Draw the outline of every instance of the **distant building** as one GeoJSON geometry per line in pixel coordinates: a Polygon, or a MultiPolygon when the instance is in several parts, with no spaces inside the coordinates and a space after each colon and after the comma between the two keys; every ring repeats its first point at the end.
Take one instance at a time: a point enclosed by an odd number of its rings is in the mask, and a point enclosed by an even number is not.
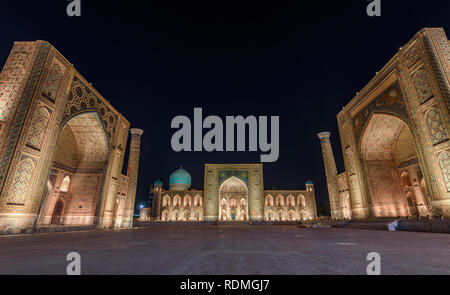
{"type": "Polygon", "coordinates": [[[191,176],[187,171],[181,168],[172,173],[169,180],[169,189],[165,190],[160,180],[155,181],[153,196],[152,219],[156,221],[245,221],[299,221],[317,218],[314,188],[312,181],[306,181],[306,188],[302,190],[264,190],[262,164],[205,164],[204,190],[191,190],[191,176]]]}

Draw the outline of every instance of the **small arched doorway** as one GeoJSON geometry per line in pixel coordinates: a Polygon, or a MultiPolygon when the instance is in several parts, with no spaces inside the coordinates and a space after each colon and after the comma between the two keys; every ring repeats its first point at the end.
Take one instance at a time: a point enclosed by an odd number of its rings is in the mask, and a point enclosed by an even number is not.
{"type": "Polygon", "coordinates": [[[60,198],[56,203],[54,209],[53,216],[52,214],[51,224],[54,225],[58,225],[62,222],[61,221],[63,214],[64,205],[64,201],[60,198]]]}

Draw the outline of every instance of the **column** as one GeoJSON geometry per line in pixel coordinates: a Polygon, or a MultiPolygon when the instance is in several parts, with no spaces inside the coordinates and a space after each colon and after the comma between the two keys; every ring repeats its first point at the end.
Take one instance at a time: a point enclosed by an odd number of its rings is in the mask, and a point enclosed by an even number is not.
{"type": "Polygon", "coordinates": [[[321,142],[324,163],[326,175],[328,192],[330,201],[331,213],[332,218],[342,218],[342,213],[340,209],[339,194],[336,177],[337,175],[337,170],[332,149],[330,141],[330,132],[322,132],[317,134],[321,142]]]}
{"type": "Polygon", "coordinates": [[[135,128],[131,128],[130,131],[131,135],[130,150],[128,162],[128,173],[129,179],[125,209],[124,219],[121,228],[131,228],[133,223],[134,208],[138,176],[139,163],[141,136],[143,133],[142,129],[135,128]]]}

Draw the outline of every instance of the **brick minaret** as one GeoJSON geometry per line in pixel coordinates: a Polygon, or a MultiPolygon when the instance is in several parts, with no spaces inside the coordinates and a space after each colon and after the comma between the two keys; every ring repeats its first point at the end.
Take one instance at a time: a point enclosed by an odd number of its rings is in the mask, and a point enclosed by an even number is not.
{"type": "Polygon", "coordinates": [[[342,218],[342,213],[340,209],[339,194],[336,177],[337,175],[337,170],[332,149],[330,141],[330,132],[322,132],[317,134],[321,142],[324,163],[326,175],[328,192],[329,194],[331,213],[332,218],[342,218]]]}
{"type": "Polygon", "coordinates": [[[125,210],[124,219],[122,224],[122,228],[128,228],[132,227],[133,221],[134,209],[138,176],[139,163],[141,136],[143,133],[142,129],[135,128],[131,128],[130,131],[131,135],[130,150],[128,162],[128,173],[129,179],[127,195],[125,206],[125,210]]]}

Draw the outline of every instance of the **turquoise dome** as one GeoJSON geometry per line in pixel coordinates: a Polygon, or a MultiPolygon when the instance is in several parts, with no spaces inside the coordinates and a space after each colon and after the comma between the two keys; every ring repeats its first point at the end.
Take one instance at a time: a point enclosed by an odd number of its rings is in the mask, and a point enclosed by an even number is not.
{"type": "Polygon", "coordinates": [[[163,183],[160,179],[156,179],[158,180],[155,180],[154,185],[154,187],[162,187],[163,183]]]}
{"type": "Polygon", "coordinates": [[[180,168],[176,170],[170,175],[169,181],[169,185],[182,184],[191,185],[191,175],[185,170],[181,168],[180,168]]]}
{"type": "Polygon", "coordinates": [[[307,184],[313,185],[314,184],[313,181],[309,180],[304,183],[307,184]]]}

